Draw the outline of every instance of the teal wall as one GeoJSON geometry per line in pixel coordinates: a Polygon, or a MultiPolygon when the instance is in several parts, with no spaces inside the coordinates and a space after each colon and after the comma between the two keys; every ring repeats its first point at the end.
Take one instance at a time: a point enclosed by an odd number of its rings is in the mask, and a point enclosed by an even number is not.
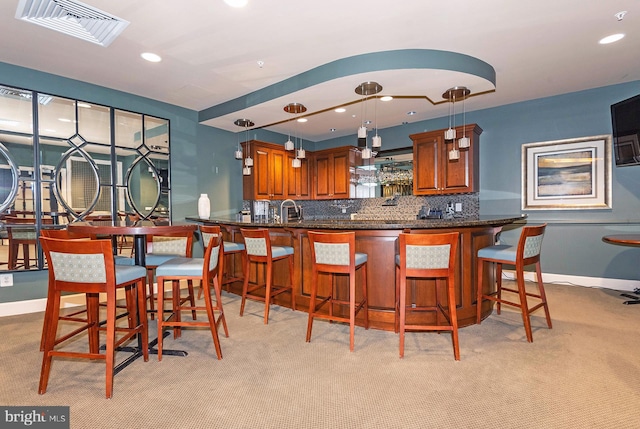
{"type": "MultiPolygon", "coordinates": [[[[612,168],[612,194],[613,206],[612,210],[522,211],[520,197],[521,144],[612,133],[609,106],[613,103],[640,93],[640,81],[466,113],[467,123],[478,123],[482,129],[480,153],[480,202],[482,214],[528,214],[531,223],[546,221],[550,224],[543,248],[543,272],[548,273],[593,277],[637,279],[640,249],[609,245],[600,241],[603,235],[629,231],[640,232],[640,167],[612,168]]],[[[0,84],[35,90],[110,106],[163,118],[170,119],[172,194],[172,217],[177,223],[196,213],[197,199],[200,193],[208,193],[212,204],[212,216],[228,215],[238,211],[242,203],[242,185],[241,162],[233,157],[238,140],[244,141],[246,136],[198,124],[198,112],[126,93],[7,64],[0,63],[0,84]]],[[[447,117],[380,130],[384,150],[411,146],[408,135],[429,130],[447,128],[447,117]]],[[[43,278],[41,273],[15,273],[13,287],[0,288],[0,303],[46,296],[46,283],[33,280],[43,278]]],[[[311,150],[353,144],[357,141],[354,136],[304,145],[311,150]]],[[[283,144],[287,137],[259,129],[249,133],[250,138],[283,144]]],[[[518,230],[503,233],[504,240],[513,241],[517,238],[518,230]]]]}

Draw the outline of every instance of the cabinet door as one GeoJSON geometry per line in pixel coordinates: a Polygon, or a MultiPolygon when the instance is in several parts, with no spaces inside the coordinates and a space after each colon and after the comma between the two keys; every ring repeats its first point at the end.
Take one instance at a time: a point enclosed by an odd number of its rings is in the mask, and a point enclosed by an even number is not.
{"type": "Polygon", "coordinates": [[[320,155],[316,155],[314,164],[315,166],[316,183],[314,194],[316,199],[328,199],[332,197],[333,191],[333,157],[329,154],[324,154],[320,155]]]}
{"type": "MultiPolygon", "coordinates": [[[[467,150],[460,150],[460,158],[456,160],[448,160],[448,147],[445,147],[445,151],[442,164],[443,170],[442,174],[443,182],[441,187],[444,193],[449,193],[472,192],[470,171],[472,171],[470,163],[470,152],[467,150]]],[[[446,146],[452,146],[450,144],[446,146]]]]}
{"type": "Polygon", "coordinates": [[[332,165],[333,175],[332,173],[333,181],[333,187],[332,198],[350,198],[351,192],[350,193],[351,183],[351,175],[349,157],[349,151],[343,151],[345,152],[335,153],[330,161],[332,165]]]}
{"type": "Polygon", "coordinates": [[[435,194],[439,192],[439,180],[440,170],[439,161],[441,157],[442,146],[443,144],[442,137],[433,136],[414,141],[414,180],[413,184],[414,188],[413,195],[420,195],[435,194]]]}
{"type": "Polygon", "coordinates": [[[286,192],[285,177],[286,179],[285,169],[285,165],[287,157],[285,151],[274,150],[270,150],[270,193],[268,198],[275,199],[284,199],[286,192]]]}
{"type": "Polygon", "coordinates": [[[308,158],[301,159],[301,166],[298,168],[292,168],[292,162],[296,155],[289,153],[287,157],[285,168],[287,175],[285,182],[287,187],[286,190],[286,198],[299,199],[308,199],[311,197],[311,193],[309,169],[310,163],[308,158]]]}
{"type": "Polygon", "coordinates": [[[270,165],[270,150],[258,147],[253,151],[254,155],[254,165],[252,173],[254,186],[254,199],[269,199],[271,194],[271,187],[272,175],[270,165]]]}

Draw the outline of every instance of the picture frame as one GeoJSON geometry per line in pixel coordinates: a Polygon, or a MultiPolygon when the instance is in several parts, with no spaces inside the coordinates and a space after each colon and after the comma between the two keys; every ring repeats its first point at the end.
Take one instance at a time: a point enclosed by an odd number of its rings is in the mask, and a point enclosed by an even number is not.
{"type": "Polygon", "coordinates": [[[610,135],[601,135],[588,137],[522,144],[522,210],[565,210],[588,209],[611,209],[611,163],[612,139],[610,135]]]}

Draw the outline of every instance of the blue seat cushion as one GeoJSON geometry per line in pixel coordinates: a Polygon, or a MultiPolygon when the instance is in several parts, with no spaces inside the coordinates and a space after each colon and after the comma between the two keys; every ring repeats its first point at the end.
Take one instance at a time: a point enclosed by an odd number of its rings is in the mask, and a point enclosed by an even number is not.
{"type": "Polygon", "coordinates": [[[168,254],[156,254],[150,253],[146,255],[145,260],[146,266],[158,266],[165,262],[177,257],[181,257],[180,255],[172,254],[174,255],[168,254]]]}
{"type": "Polygon", "coordinates": [[[243,251],[245,250],[245,247],[243,243],[239,243],[233,242],[224,241],[223,245],[224,247],[224,252],[227,253],[243,251]]]}
{"type": "Polygon", "coordinates": [[[281,257],[289,255],[293,255],[294,251],[293,247],[287,246],[272,246],[272,257],[274,258],[281,257]]]}
{"type": "Polygon", "coordinates": [[[114,261],[116,265],[132,266],[136,264],[134,258],[122,256],[120,255],[115,255],[114,257],[114,261]]]}
{"type": "Polygon", "coordinates": [[[202,275],[204,262],[204,258],[175,257],[168,260],[159,265],[156,269],[156,277],[192,276],[198,276],[202,275]]]}
{"type": "Polygon", "coordinates": [[[147,274],[146,272],[146,268],[141,266],[136,266],[116,265],[115,270],[116,284],[127,283],[137,279],[142,278],[146,279],[147,274]]]}
{"type": "Polygon", "coordinates": [[[509,261],[515,263],[516,259],[517,248],[514,246],[503,244],[499,245],[495,245],[486,247],[479,250],[477,256],[481,258],[500,260],[509,261]]]}
{"type": "Polygon", "coordinates": [[[364,253],[355,253],[355,265],[357,266],[367,262],[368,259],[368,255],[364,253]]]}

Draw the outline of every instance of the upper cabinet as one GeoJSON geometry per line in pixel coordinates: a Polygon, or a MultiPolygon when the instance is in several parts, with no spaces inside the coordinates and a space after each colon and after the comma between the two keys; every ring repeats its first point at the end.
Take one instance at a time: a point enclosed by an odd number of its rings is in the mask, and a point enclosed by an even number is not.
{"type": "Polygon", "coordinates": [[[254,163],[251,174],[243,177],[243,199],[274,199],[278,200],[288,198],[286,195],[287,190],[286,181],[286,169],[287,155],[282,146],[264,142],[253,140],[242,144],[245,155],[250,153],[254,163]]]}
{"type": "Polygon", "coordinates": [[[426,195],[449,194],[477,192],[479,188],[479,166],[478,147],[482,130],[477,124],[471,124],[464,126],[456,127],[456,140],[444,140],[444,130],[439,130],[410,135],[413,142],[414,170],[413,191],[414,195],[426,195]],[[464,135],[470,139],[470,147],[461,149],[458,146],[458,140],[464,135]],[[453,149],[459,149],[459,157],[450,159],[449,152],[453,149]]]}
{"type": "MultiPolygon", "coordinates": [[[[312,198],[312,191],[311,180],[312,174],[310,166],[312,164],[309,158],[300,159],[301,163],[300,167],[295,168],[291,165],[295,157],[295,152],[287,152],[286,155],[285,165],[286,175],[286,198],[301,200],[310,199],[312,198]]],[[[311,157],[312,153],[307,151],[308,156],[311,157]]]]}
{"type": "Polygon", "coordinates": [[[313,192],[314,199],[346,199],[355,197],[356,189],[355,184],[352,179],[355,173],[355,167],[361,163],[360,152],[354,147],[347,146],[336,148],[318,151],[313,154],[315,181],[314,194],[313,192]]]}

